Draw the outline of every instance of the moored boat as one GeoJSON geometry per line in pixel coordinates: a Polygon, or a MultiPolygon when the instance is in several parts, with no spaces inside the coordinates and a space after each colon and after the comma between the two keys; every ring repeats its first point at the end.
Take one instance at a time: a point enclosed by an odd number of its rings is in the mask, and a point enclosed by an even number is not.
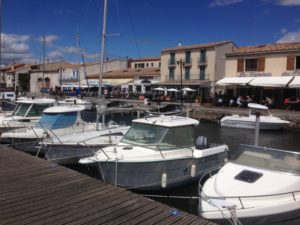
{"type": "Polygon", "coordinates": [[[300,224],[300,153],[255,146],[242,145],[233,152],[231,160],[220,169],[218,173],[208,179],[201,190],[201,196],[199,205],[199,209],[201,216],[207,219],[211,219],[222,224],[231,224],[227,221],[236,221],[236,224],[255,224],[259,225],[276,224],[300,224]]]}
{"type": "Polygon", "coordinates": [[[37,121],[41,118],[44,109],[45,109],[54,105],[56,101],[53,99],[44,98],[36,99],[31,99],[23,98],[25,99],[20,99],[16,101],[17,105],[11,115],[5,116],[0,116],[0,131],[2,132],[7,131],[18,128],[25,127],[30,127],[34,126],[37,121]]]}
{"type": "Polygon", "coordinates": [[[259,109],[261,114],[260,119],[260,129],[265,130],[278,130],[289,124],[289,121],[283,120],[278,117],[272,116],[269,111],[268,107],[263,105],[253,103],[249,103],[248,106],[250,108],[249,115],[247,116],[234,115],[228,116],[223,117],[220,121],[221,126],[224,127],[242,128],[251,129],[255,129],[256,119],[255,112],[259,109]]]}
{"type": "Polygon", "coordinates": [[[16,129],[6,132],[1,135],[1,143],[11,144],[13,147],[23,151],[27,151],[32,153],[36,153],[38,151],[35,147],[38,142],[47,137],[59,137],[60,135],[72,133],[80,133],[89,130],[96,130],[96,124],[83,121],[81,117],[81,113],[84,109],[84,106],[74,105],[68,106],[55,106],[47,108],[43,111],[43,115],[39,121],[32,127],[27,127],[16,129]]]}
{"type": "Polygon", "coordinates": [[[190,118],[174,116],[160,116],[133,120],[133,124],[119,143],[114,146],[102,148],[96,152],[93,156],[81,159],[78,163],[91,166],[100,166],[101,176],[104,181],[115,185],[137,189],[155,189],[168,188],[193,181],[209,170],[219,167],[223,164],[227,154],[228,147],[226,145],[207,143],[206,137],[199,137],[195,142],[194,133],[194,127],[198,125],[198,121],[190,118]]]}

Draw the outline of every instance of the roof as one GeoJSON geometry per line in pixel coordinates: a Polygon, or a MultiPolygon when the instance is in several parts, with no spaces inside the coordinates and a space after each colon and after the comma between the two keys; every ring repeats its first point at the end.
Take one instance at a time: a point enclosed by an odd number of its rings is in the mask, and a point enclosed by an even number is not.
{"type": "Polygon", "coordinates": [[[300,42],[296,42],[298,43],[281,43],[267,44],[252,46],[246,46],[233,49],[233,52],[231,53],[226,54],[226,56],[231,56],[248,54],[252,54],[271,53],[279,53],[283,52],[300,51],[300,42]]]}
{"type": "Polygon", "coordinates": [[[132,120],[134,121],[131,122],[136,123],[148,124],[153,125],[167,127],[174,127],[189,126],[193,125],[196,126],[199,124],[198,120],[192,119],[187,117],[173,116],[159,116],[155,117],[152,117],[132,120]]]}
{"type": "Polygon", "coordinates": [[[50,107],[44,110],[43,112],[46,113],[58,113],[75,112],[82,111],[86,108],[82,105],[69,105],[67,106],[56,106],[50,107]]]}
{"type": "Polygon", "coordinates": [[[218,46],[225,45],[223,44],[233,43],[235,45],[232,41],[228,40],[226,41],[216,42],[200,44],[188,45],[183,46],[179,46],[172,48],[167,48],[162,50],[162,52],[174,51],[181,50],[197,49],[201,49],[214,48],[218,46]]]}
{"type": "MultiPolygon", "coordinates": [[[[129,78],[127,79],[133,78],[136,76],[159,76],[160,74],[160,68],[158,67],[155,67],[151,68],[145,68],[141,69],[133,68],[128,68],[120,70],[116,70],[105,72],[103,76],[104,79],[115,78],[120,78],[124,79],[125,78],[129,78]]],[[[90,74],[92,75],[87,75],[87,78],[92,79],[98,78],[99,76],[99,74],[90,74]]]]}
{"type": "Polygon", "coordinates": [[[127,60],[130,62],[137,62],[152,61],[159,61],[162,59],[159,57],[146,57],[144,58],[131,58],[127,60]]]}

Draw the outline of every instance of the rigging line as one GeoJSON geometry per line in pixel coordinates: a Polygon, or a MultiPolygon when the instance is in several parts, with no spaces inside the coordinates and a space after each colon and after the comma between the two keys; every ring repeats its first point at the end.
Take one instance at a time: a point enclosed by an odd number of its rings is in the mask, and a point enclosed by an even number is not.
{"type": "Polygon", "coordinates": [[[141,53],[138,45],[135,31],[131,16],[129,10],[128,6],[125,1],[125,4],[129,20],[129,24],[132,32],[135,44],[137,52],[138,52],[138,56],[141,57],[141,53]]]}

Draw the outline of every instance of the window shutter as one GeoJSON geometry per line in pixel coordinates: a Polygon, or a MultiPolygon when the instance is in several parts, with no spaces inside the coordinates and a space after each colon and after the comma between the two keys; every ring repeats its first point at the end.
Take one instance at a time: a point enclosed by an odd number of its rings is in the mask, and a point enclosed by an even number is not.
{"type": "Polygon", "coordinates": [[[263,57],[259,58],[258,57],[258,61],[257,70],[260,71],[264,71],[265,69],[265,58],[263,57]]]}
{"type": "Polygon", "coordinates": [[[244,59],[238,59],[237,62],[237,72],[243,72],[244,70],[244,59]]]}
{"type": "Polygon", "coordinates": [[[295,56],[294,55],[290,55],[288,56],[287,57],[287,70],[294,70],[295,66],[294,64],[295,62],[295,56]]]}

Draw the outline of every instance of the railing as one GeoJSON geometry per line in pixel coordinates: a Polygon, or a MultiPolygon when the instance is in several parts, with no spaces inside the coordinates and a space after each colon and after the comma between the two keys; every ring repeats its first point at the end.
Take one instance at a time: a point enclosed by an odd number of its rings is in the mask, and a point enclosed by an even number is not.
{"type": "Polygon", "coordinates": [[[176,60],[174,59],[169,59],[168,61],[168,65],[171,66],[176,66],[176,60]]]}
{"type": "MultiPolygon", "coordinates": [[[[202,180],[208,176],[208,179],[212,177],[217,171],[218,170],[212,170],[205,174],[199,179],[198,190],[198,194],[200,198],[209,203],[209,200],[215,200],[213,199],[220,200],[231,200],[230,202],[232,203],[235,201],[231,201],[234,200],[235,200],[240,203],[241,207],[241,209],[245,209],[246,201],[252,198],[261,198],[261,200],[263,200],[267,198],[281,197],[290,196],[292,201],[297,201],[296,194],[296,193],[300,193],[300,190],[275,194],[261,195],[238,196],[209,196],[204,193],[203,192],[202,184],[203,182],[202,180]]],[[[219,167],[218,171],[220,169],[219,167]]]]}
{"type": "Polygon", "coordinates": [[[198,65],[203,65],[207,64],[207,57],[206,56],[204,57],[199,57],[198,60],[198,65]]]}
{"type": "Polygon", "coordinates": [[[183,61],[183,66],[188,67],[186,66],[191,66],[192,64],[192,59],[190,58],[188,58],[183,61]]]}

